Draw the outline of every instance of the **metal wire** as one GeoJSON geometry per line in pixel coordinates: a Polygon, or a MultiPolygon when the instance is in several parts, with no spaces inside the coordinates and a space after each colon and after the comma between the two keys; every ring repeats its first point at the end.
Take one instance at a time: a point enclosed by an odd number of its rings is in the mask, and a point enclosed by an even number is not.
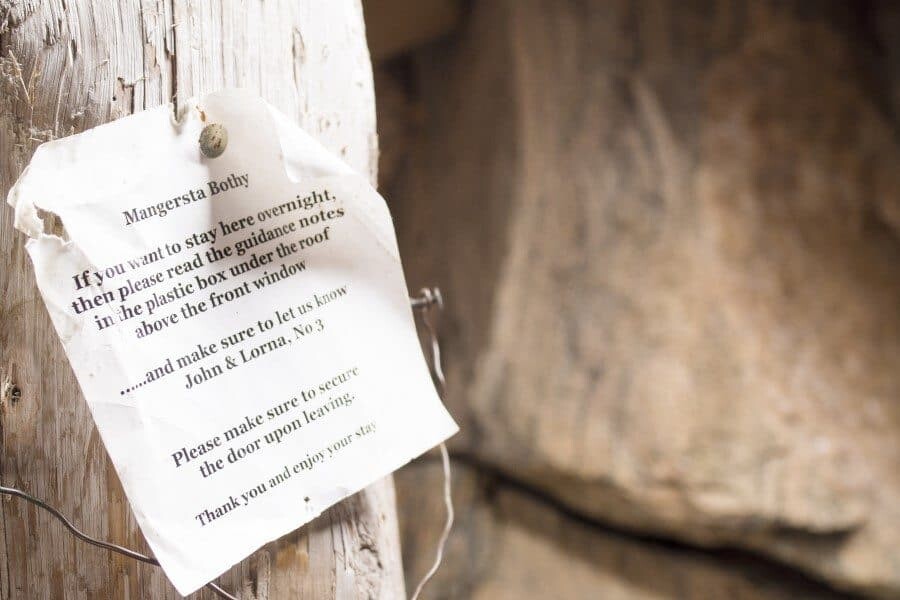
{"type": "MultiPolygon", "coordinates": [[[[86,534],[79,529],[55,507],[19,489],[0,485],[0,494],[17,497],[26,501],[48,512],[58,520],[78,539],[86,543],[150,565],[159,566],[159,562],[154,558],[116,544],[97,539],[86,534]]],[[[435,327],[431,319],[431,308],[435,306],[440,310],[444,305],[438,288],[422,288],[419,297],[409,299],[413,308],[422,312],[422,319],[430,338],[432,370],[442,398],[444,394],[445,380],[441,365],[440,350],[435,327]]],[[[417,587],[413,599],[417,598],[422,588],[436,571],[441,561],[444,546],[453,522],[453,508],[449,493],[450,478],[449,473],[449,460],[445,445],[441,443],[441,449],[445,472],[445,498],[448,514],[448,519],[442,534],[435,563],[417,587]]],[[[230,594],[213,581],[204,586],[226,600],[241,600],[236,596],[230,594]]]]}
{"type": "MultiPolygon", "coordinates": [[[[0,493],[20,498],[47,511],[63,524],[74,536],[84,542],[154,566],[159,566],[158,561],[154,558],[115,544],[97,539],[87,535],[78,528],[56,508],[37,498],[19,489],[0,485],[0,493]]],[[[216,584],[211,582],[205,586],[226,600],[239,600],[238,598],[228,593],[216,584]]]]}
{"type": "Polygon", "coordinates": [[[125,556],[145,563],[158,566],[160,564],[155,559],[124,547],[114,544],[93,538],[84,533],[73,524],[59,511],[54,507],[39,499],[19,489],[4,486],[0,486],[0,493],[21,498],[45,510],[54,516],[58,520],[77,538],[87,543],[125,556]]]}
{"type": "MultiPolygon", "coordinates": [[[[424,288],[420,291],[419,304],[413,303],[414,308],[420,309],[421,318],[429,337],[432,373],[441,399],[445,397],[446,380],[443,372],[440,348],[436,325],[433,319],[434,313],[443,309],[443,301],[439,288],[424,288]]],[[[425,586],[437,572],[443,559],[444,550],[454,522],[454,510],[452,499],[450,464],[448,451],[445,443],[440,443],[440,449],[444,479],[443,494],[447,517],[438,544],[434,562],[418,584],[410,600],[417,600],[425,586]]]]}

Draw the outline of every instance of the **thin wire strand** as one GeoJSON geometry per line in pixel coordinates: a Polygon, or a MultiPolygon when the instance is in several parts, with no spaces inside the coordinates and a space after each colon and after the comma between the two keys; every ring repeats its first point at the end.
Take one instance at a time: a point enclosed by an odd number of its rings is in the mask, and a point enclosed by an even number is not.
{"type": "MultiPolygon", "coordinates": [[[[431,356],[431,365],[441,399],[445,396],[446,381],[442,367],[440,348],[435,324],[432,320],[433,312],[443,309],[443,300],[438,288],[430,289],[425,287],[420,293],[421,302],[417,305],[414,301],[414,307],[421,309],[423,323],[429,336],[431,356]]],[[[434,576],[442,563],[444,550],[453,526],[455,516],[452,498],[450,463],[448,451],[445,443],[440,443],[440,449],[444,478],[443,493],[447,516],[443,530],[439,539],[434,562],[418,584],[410,600],[417,600],[425,586],[434,576]]]]}
{"type": "MultiPolygon", "coordinates": [[[[150,565],[159,566],[159,562],[154,558],[115,544],[96,539],[86,534],[79,529],[56,508],[37,498],[19,489],[0,485],[0,493],[20,498],[47,511],[63,524],[76,538],[88,544],[114,552],[150,565]]],[[[215,583],[211,582],[205,586],[226,600],[239,600],[238,598],[230,594],[215,583]]]]}
{"type": "Polygon", "coordinates": [[[448,451],[445,443],[440,443],[440,448],[444,477],[444,482],[443,493],[447,516],[444,527],[439,540],[434,562],[428,571],[420,581],[416,588],[411,600],[417,600],[425,586],[434,576],[442,563],[444,551],[451,532],[455,516],[452,498],[450,464],[448,451]]]}
{"type": "Polygon", "coordinates": [[[21,498],[45,510],[51,514],[65,526],[75,537],[88,544],[108,550],[148,564],[159,566],[158,561],[154,558],[115,544],[93,538],[82,532],[58,510],[45,502],[18,489],[4,486],[0,486],[0,493],[21,498]]]}
{"type": "MultiPolygon", "coordinates": [[[[157,559],[118,545],[91,537],[80,530],[56,508],[37,498],[19,489],[0,485],[0,493],[22,499],[48,512],[63,524],[72,535],[86,543],[150,565],[159,566],[157,559]]],[[[440,311],[443,307],[443,301],[439,289],[423,288],[419,297],[410,299],[413,308],[422,311],[424,324],[430,340],[431,365],[439,390],[439,395],[443,398],[446,383],[441,363],[441,354],[435,327],[431,319],[432,308],[436,307],[440,311]]],[[[442,561],[444,549],[454,521],[454,513],[452,501],[449,456],[446,446],[443,442],[440,446],[444,475],[444,498],[447,511],[447,519],[439,541],[435,562],[417,586],[411,600],[416,600],[427,582],[434,576],[442,561]]],[[[230,594],[213,581],[204,586],[226,600],[241,600],[236,596],[230,594]]]]}

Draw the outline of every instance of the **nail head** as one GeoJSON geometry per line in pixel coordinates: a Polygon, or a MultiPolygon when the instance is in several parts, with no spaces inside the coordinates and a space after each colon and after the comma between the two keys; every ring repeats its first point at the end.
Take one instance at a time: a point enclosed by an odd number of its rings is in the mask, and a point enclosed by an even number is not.
{"type": "Polygon", "coordinates": [[[221,155],[224,151],[228,142],[228,136],[227,131],[222,124],[213,123],[204,127],[200,135],[199,141],[201,152],[209,158],[215,158],[221,155]]]}

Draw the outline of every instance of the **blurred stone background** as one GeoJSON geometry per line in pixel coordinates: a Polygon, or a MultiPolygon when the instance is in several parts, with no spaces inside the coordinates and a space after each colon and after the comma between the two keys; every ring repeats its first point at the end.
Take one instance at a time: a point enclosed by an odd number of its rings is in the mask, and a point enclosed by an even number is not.
{"type": "MultiPolygon", "coordinates": [[[[463,430],[451,443],[458,519],[443,567],[425,597],[445,599],[646,598],[900,598],[900,56],[900,3],[888,1],[444,0],[367,0],[369,41],[376,61],[382,188],[394,214],[410,289],[438,284],[447,300],[441,331],[449,384],[448,405],[463,430]]],[[[439,459],[426,457],[396,475],[409,590],[430,565],[444,517],[439,459]]]]}

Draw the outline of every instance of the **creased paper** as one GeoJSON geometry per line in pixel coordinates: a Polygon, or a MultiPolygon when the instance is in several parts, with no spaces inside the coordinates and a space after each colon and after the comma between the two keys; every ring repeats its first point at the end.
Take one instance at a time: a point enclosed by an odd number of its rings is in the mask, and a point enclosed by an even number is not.
{"type": "Polygon", "coordinates": [[[16,212],[16,226],[30,236],[27,244],[39,287],[142,531],[169,578],[182,595],[194,591],[260,546],[306,523],[331,505],[380,478],[452,435],[458,429],[438,400],[418,344],[390,215],[384,202],[369,184],[264,101],[246,92],[229,91],[194,100],[179,124],[173,121],[169,107],[150,110],[41,147],[8,197],[16,212]],[[222,157],[209,160],[200,153],[197,140],[205,123],[224,124],[230,141],[222,157]],[[69,240],[44,232],[39,209],[60,216],[69,240]]]}

